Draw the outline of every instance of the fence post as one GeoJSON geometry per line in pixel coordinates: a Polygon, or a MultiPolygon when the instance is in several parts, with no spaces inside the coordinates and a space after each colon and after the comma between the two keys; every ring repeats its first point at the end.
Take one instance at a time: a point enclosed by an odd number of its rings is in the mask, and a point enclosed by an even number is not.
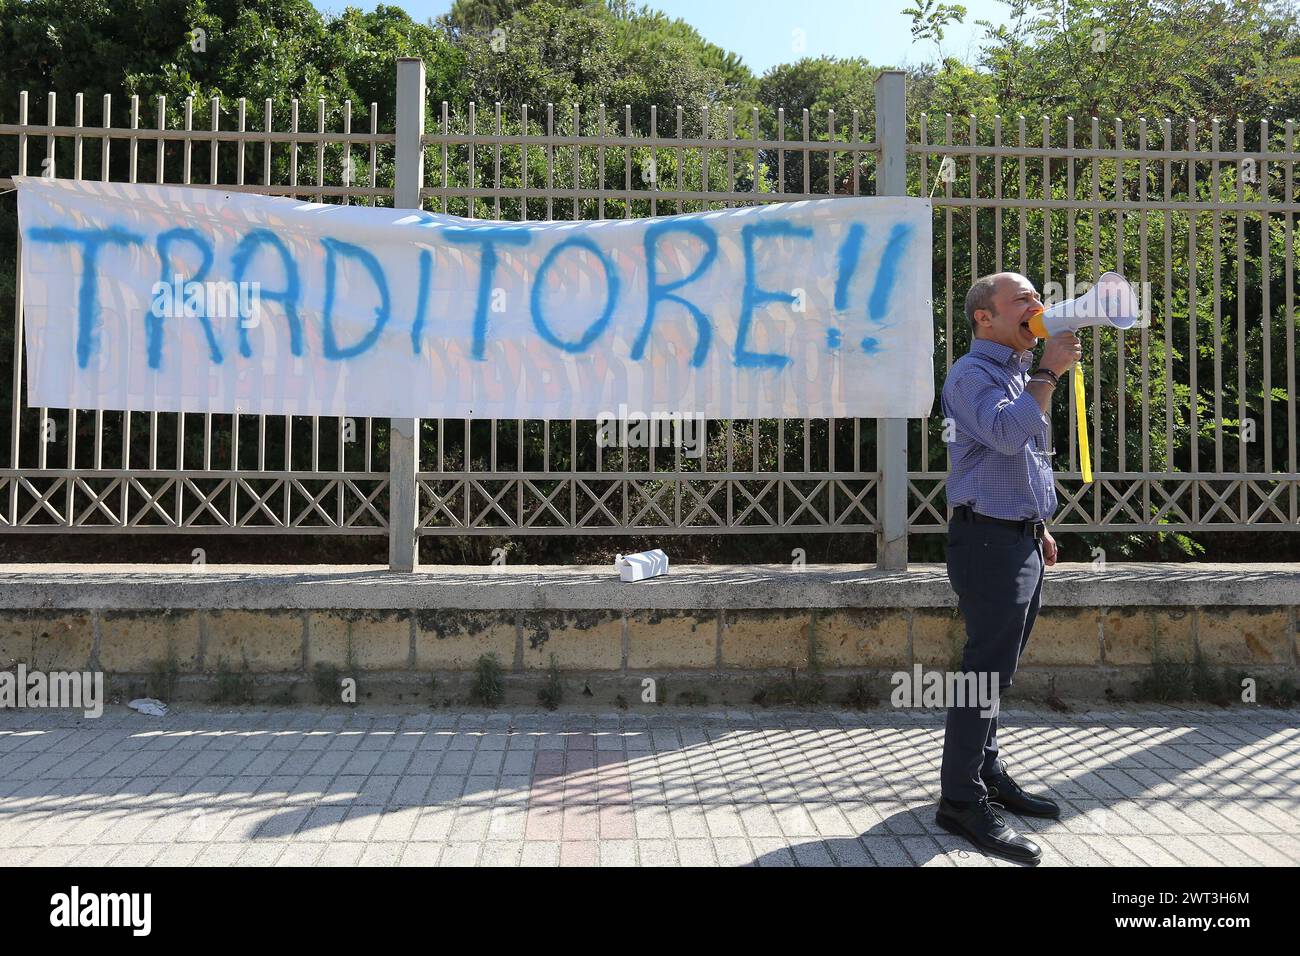
{"type": "MultiPolygon", "coordinates": [[[[877,496],[879,529],[877,535],[877,567],[883,569],[906,569],[908,562],[908,539],[907,418],[886,418],[877,420],[877,469],[880,476],[877,496]]],[[[903,196],[907,195],[905,72],[885,69],[875,80],[876,133],[879,151],[876,179],[876,194],[882,196],[903,196]]]]}
{"type": "MultiPolygon", "coordinates": [[[[389,565],[391,570],[410,572],[418,565],[418,482],[418,418],[390,419],[389,529],[389,565]]],[[[424,64],[421,58],[399,58],[397,62],[396,93],[395,208],[421,208],[420,190],[423,184],[423,144],[426,89],[424,64]]]]}

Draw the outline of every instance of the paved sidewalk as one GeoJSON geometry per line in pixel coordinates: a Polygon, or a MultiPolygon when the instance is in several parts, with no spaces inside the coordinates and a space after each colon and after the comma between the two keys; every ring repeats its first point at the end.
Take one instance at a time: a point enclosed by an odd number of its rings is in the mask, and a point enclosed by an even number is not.
{"type": "MultiPolygon", "coordinates": [[[[942,712],[881,710],[861,714],[678,710],[610,715],[303,710],[180,710],[159,720],[114,707],[98,721],[52,712],[0,712],[0,866],[23,865],[766,865],[1004,866],[937,828],[933,819],[942,737],[942,712]]],[[[1063,820],[1020,822],[1044,848],[1044,865],[1300,865],[1300,712],[1242,708],[1198,711],[1169,706],[1068,712],[1003,708],[1003,754],[1020,782],[1049,791],[1063,804],[1063,820]]]]}

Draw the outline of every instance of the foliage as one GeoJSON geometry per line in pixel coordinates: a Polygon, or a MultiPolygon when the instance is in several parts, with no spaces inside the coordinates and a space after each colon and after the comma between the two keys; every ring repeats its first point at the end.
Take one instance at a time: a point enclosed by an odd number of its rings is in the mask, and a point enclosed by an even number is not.
{"type": "Polygon", "coordinates": [[[145,681],[145,696],[170,704],[174,700],[176,686],[180,673],[180,663],[173,647],[169,644],[166,658],[151,660],[145,681]]]}
{"type": "Polygon", "coordinates": [[[335,705],[341,702],[340,688],[343,674],[339,667],[331,663],[317,662],[313,669],[312,678],[319,703],[326,705],[335,705]]]}
{"type": "Polygon", "coordinates": [[[255,700],[255,680],[251,672],[249,661],[245,653],[240,670],[236,670],[229,665],[222,656],[218,658],[216,678],[216,685],[212,702],[218,704],[252,704],[255,700]]]}
{"type": "Polygon", "coordinates": [[[864,710],[873,708],[879,704],[878,698],[871,685],[869,678],[864,675],[855,675],[850,680],[844,703],[848,708],[856,710],[864,710]]]}
{"type": "Polygon", "coordinates": [[[504,687],[502,679],[502,668],[496,653],[486,653],[479,657],[475,666],[475,672],[469,695],[470,704],[494,709],[504,700],[504,687]]]}
{"type": "Polygon", "coordinates": [[[562,702],[564,693],[562,676],[559,667],[557,654],[551,653],[543,685],[537,691],[538,702],[546,709],[554,712],[562,702]]]}

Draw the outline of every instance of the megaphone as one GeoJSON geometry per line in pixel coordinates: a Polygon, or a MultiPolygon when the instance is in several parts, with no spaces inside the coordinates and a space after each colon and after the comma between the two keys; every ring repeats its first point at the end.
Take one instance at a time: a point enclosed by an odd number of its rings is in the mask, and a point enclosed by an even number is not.
{"type": "MultiPolygon", "coordinates": [[[[1032,316],[1028,323],[1031,333],[1044,339],[1063,331],[1073,331],[1086,326],[1110,326],[1122,330],[1130,328],[1136,323],[1140,308],[1137,295],[1131,284],[1116,272],[1108,271],[1083,295],[1057,304],[1032,316]]],[[[1080,363],[1073,368],[1074,389],[1081,472],[1085,485],[1093,480],[1087,431],[1086,399],[1080,363]]]]}
{"type": "Polygon", "coordinates": [[[1082,327],[1108,325],[1123,330],[1132,327],[1138,319],[1140,308],[1137,294],[1130,283],[1120,274],[1109,270],[1084,294],[1074,299],[1061,302],[1037,314],[1030,319],[1029,328],[1037,337],[1046,338],[1063,331],[1074,331],[1082,327]]]}

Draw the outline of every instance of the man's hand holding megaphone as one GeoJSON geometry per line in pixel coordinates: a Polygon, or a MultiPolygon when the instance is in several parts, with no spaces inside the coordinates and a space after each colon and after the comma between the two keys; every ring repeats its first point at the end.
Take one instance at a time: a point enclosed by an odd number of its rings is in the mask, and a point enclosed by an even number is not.
{"type": "MultiPolygon", "coordinates": [[[[1046,339],[1041,357],[1026,386],[1026,390],[1032,395],[1045,414],[1049,412],[1054,391],[1060,379],[1082,359],[1082,344],[1073,330],[1062,329],[1046,339]]],[[[1057,558],[1057,545],[1053,537],[1048,532],[1043,539],[1045,564],[1050,567],[1055,565],[1057,558]]],[[[1043,337],[1045,333],[1041,328],[1041,317],[1043,313],[1040,311],[1032,315],[1028,323],[1029,330],[1037,337],[1043,337]]]]}
{"type": "MultiPolygon", "coordinates": [[[[1082,345],[1074,330],[1064,329],[1047,338],[1037,367],[1049,370],[1060,378],[1082,358],[1082,345]]],[[[1035,320],[1031,320],[1031,331],[1035,320]]]]}

